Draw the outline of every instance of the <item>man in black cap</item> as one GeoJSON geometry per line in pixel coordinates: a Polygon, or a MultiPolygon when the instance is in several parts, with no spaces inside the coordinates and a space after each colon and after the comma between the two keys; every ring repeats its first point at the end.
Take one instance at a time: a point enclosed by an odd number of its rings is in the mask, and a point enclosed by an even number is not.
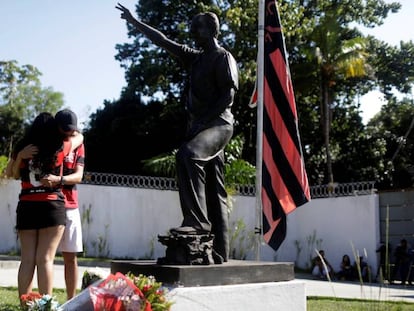
{"type": "MultiPolygon", "coordinates": [[[[76,185],[82,181],[84,169],[85,151],[83,143],[64,159],[63,170],[63,174],[61,180],[62,191],[65,196],[66,218],[67,220],[64,234],[58,249],[61,251],[64,259],[64,271],[67,295],[68,300],[75,296],[78,282],[78,276],[77,253],[83,251],[81,222],[76,185]]],[[[54,116],[60,130],[66,139],[76,134],[79,130],[77,124],[77,117],[75,113],[67,108],[60,111],[54,116]]]]}
{"type": "Polygon", "coordinates": [[[79,132],[77,125],[77,118],[76,114],[72,111],[68,109],[65,109],[60,111],[55,115],[55,119],[58,125],[61,130],[67,137],[72,136],[73,132],[77,131],[79,132]]]}

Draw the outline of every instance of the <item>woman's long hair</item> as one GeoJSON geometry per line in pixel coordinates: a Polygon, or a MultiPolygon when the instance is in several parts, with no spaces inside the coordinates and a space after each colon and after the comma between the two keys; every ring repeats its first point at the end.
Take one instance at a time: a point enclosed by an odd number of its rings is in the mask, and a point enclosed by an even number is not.
{"type": "Polygon", "coordinates": [[[62,149],[63,143],[63,139],[58,129],[58,127],[53,115],[47,112],[41,112],[34,120],[32,124],[28,129],[24,137],[16,147],[17,152],[24,148],[26,145],[32,144],[38,147],[38,153],[33,157],[32,162],[33,167],[39,169],[43,174],[47,174],[51,172],[55,166],[58,152],[62,149]]]}

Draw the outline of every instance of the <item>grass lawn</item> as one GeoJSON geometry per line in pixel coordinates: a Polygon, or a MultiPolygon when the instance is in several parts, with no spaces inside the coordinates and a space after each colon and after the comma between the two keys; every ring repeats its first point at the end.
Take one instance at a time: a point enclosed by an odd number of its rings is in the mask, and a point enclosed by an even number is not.
{"type": "Polygon", "coordinates": [[[349,299],[325,297],[307,297],[307,311],[410,311],[414,310],[414,304],[406,302],[382,301],[363,300],[353,299],[349,299]]]}
{"type": "MultiPolygon", "coordinates": [[[[392,302],[376,301],[336,298],[307,297],[307,311],[375,311],[410,311],[414,310],[414,303],[398,302],[392,302]]],[[[17,295],[17,287],[0,287],[0,311],[20,311],[19,302],[17,295]]],[[[66,294],[64,289],[55,289],[53,295],[62,305],[66,300],[66,294]]]]}
{"type": "MultiPolygon", "coordinates": [[[[20,308],[17,289],[16,287],[0,287],[0,311],[20,311],[21,309],[20,308]]],[[[64,289],[56,289],[53,291],[53,295],[58,302],[62,304],[66,301],[66,293],[64,289]]],[[[38,289],[34,289],[35,292],[38,289]]]]}

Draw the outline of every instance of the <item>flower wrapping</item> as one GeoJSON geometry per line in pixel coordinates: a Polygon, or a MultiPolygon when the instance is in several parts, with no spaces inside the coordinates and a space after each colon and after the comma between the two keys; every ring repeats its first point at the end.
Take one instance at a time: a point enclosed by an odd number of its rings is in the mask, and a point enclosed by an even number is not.
{"type": "Polygon", "coordinates": [[[151,305],[147,303],[146,299],[140,289],[127,277],[121,273],[117,272],[115,275],[111,274],[97,286],[89,286],[90,296],[94,307],[94,311],[133,311],[140,310],[151,311],[151,305]]]}
{"type": "Polygon", "coordinates": [[[105,279],[108,277],[109,273],[100,268],[96,267],[96,268],[86,270],[83,275],[82,280],[82,284],[81,289],[83,290],[85,289],[94,283],[105,279]]]}

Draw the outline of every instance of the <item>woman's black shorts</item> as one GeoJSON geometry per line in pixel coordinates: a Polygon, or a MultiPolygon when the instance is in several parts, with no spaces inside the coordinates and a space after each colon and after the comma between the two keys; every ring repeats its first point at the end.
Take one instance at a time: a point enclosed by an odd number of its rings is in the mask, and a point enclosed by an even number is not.
{"type": "Polygon", "coordinates": [[[16,212],[16,230],[25,230],[38,229],[56,226],[61,225],[65,225],[66,221],[66,213],[64,203],[63,201],[19,201],[16,212]]]}

